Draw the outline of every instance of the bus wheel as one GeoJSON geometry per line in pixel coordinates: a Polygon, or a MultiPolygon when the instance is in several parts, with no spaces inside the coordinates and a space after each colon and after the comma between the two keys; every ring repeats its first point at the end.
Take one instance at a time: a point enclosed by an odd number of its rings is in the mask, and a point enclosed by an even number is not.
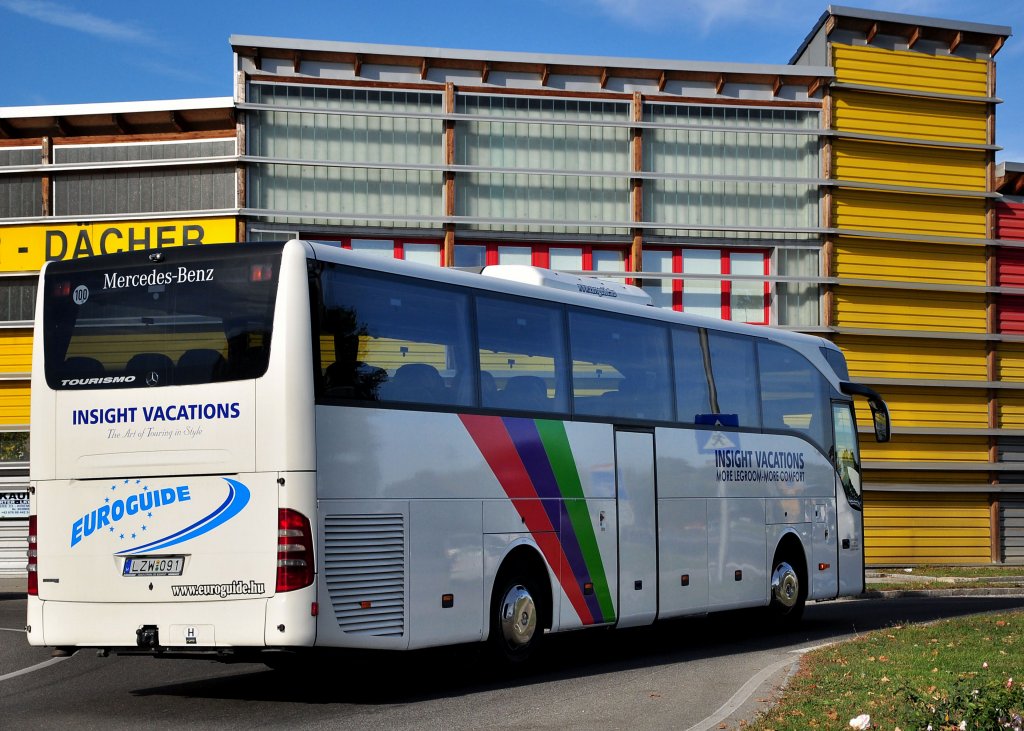
{"type": "Polygon", "coordinates": [[[769,610],[773,618],[783,625],[794,625],[800,620],[806,603],[807,589],[806,583],[801,574],[793,565],[801,565],[795,561],[791,563],[787,555],[777,556],[773,563],[774,567],[771,579],[771,595],[769,610]]]}
{"type": "Polygon", "coordinates": [[[497,656],[510,664],[517,665],[524,663],[535,654],[544,632],[542,598],[538,583],[529,572],[514,566],[510,571],[503,571],[496,582],[491,604],[491,625],[489,641],[497,656]]]}

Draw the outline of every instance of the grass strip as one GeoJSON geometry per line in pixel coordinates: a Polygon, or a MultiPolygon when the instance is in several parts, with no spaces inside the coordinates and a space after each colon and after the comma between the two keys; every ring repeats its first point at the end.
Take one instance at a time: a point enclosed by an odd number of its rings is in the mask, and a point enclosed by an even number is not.
{"type": "Polygon", "coordinates": [[[806,654],[780,701],[747,728],[763,731],[784,731],[799,729],[850,729],[850,720],[867,713],[871,718],[866,728],[908,731],[956,729],[1021,729],[1020,715],[1024,710],[1024,611],[970,616],[922,625],[897,625],[806,654]]]}

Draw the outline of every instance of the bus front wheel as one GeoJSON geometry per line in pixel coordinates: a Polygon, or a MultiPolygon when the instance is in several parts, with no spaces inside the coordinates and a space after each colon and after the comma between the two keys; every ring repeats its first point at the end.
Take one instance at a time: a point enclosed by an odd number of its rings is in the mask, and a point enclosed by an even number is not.
{"type": "Polygon", "coordinates": [[[771,594],[769,610],[773,618],[781,624],[786,626],[796,624],[800,619],[803,613],[806,601],[807,591],[807,583],[801,571],[796,568],[802,564],[787,555],[777,556],[773,564],[773,572],[771,578],[771,594]]]}
{"type": "Polygon", "coordinates": [[[512,665],[522,664],[536,654],[544,632],[543,621],[543,597],[539,583],[529,572],[514,566],[511,570],[502,573],[496,582],[492,602],[489,642],[499,658],[512,665]]]}

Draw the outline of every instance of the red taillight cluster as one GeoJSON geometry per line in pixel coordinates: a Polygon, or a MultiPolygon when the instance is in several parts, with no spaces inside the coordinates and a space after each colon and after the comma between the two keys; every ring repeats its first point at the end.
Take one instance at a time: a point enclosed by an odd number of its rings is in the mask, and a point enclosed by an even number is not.
{"type": "Polygon", "coordinates": [[[29,515],[29,521],[28,544],[27,556],[28,560],[27,565],[27,594],[31,596],[38,596],[37,537],[37,519],[36,515],[29,515]]]}
{"type": "Polygon", "coordinates": [[[283,508],[279,510],[278,529],[277,564],[276,592],[292,591],[311,585],[314,580],[314,562],[312,529],[307,517],[292,509],[283,508]]]}

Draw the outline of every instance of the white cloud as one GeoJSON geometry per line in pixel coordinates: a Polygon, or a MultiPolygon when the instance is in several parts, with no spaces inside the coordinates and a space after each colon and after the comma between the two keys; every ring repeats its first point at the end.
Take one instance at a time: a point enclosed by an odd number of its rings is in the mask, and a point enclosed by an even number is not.
{"type": "Polygon", "coordinates": [[[47,0],[0,0],[0,8],[52,25],[107,39],[139,44],[152,44],[155,39],[143,29],[131,23],[110,20],[88,12],[80,11],[58,3],[47,0]]]}

